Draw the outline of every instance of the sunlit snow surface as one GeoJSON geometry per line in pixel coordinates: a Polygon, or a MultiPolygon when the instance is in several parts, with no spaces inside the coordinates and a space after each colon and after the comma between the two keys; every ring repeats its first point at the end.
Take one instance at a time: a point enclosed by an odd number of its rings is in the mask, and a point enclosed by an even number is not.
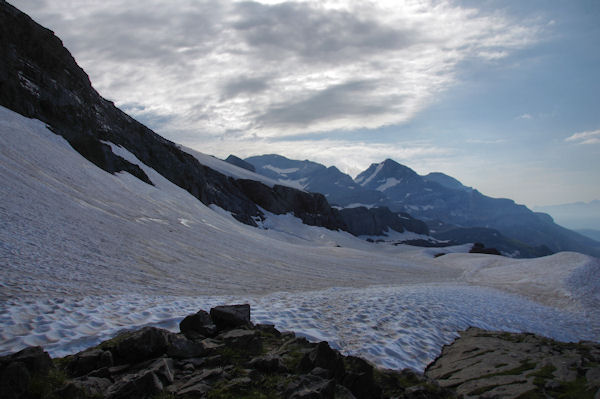
{"type": "MultiPolygon", "coordinates": [[[[369,244],[348,234],[304,225],[291,215],[269,215],[260,229],[240,224],[218,206],[207,207],[151,170],[124,149],[112,145],[113,151],[142,167],[156,186],[150,186],[124,172],[112,176],[89,163],[38,121],[28,120],[0,107],[0,354],[31,345],[42,345],[54,355],[73,353],[110,336],[120,329],[155,324],[175,331],[183,316],[222,303],[251,302],[253,321],[273,323],[281,330],[293,330],[315,340],[326,340],[343,351],[364,356],[379,365],[394,368],[411,367],[420,370],[439,353],[442,345],[451,342],[459,331],[471,325],[491,329],[535,332],[561,340],[600,339],[600,260],[576,253],[562,253],[528,261],[485,255],[465,254],[467,247],[443,248],[447,255],[435,258],[441,249],[369,244]]],[[[227,165],[227,174],[235,177],[236,169],[227,165]]]]}

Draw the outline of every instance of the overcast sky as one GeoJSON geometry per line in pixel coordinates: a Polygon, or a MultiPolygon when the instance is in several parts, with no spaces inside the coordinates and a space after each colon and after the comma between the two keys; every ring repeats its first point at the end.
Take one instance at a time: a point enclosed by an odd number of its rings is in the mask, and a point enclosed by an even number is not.
{"type": "Polygon", "coordinates": [[[241,157],[272,153],[334,165],[354,176],[375,162],[391,158],[423,174],[434,171],[446,172],[487,195],[510,198],[530,206],[600,199],[600,0],[508,0],[278,1],[126,0],[8,0],[43,25],[55,31],[88,74],[95,88],[125,111],[169,139],[222,158],[232,153],[241,157]]]}

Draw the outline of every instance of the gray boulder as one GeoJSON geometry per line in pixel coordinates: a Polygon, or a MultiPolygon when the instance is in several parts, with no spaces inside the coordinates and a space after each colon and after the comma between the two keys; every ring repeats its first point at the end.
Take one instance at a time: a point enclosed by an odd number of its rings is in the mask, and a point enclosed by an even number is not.
{"type": "Polygon", "coordinates": [[[173,334],[165,330],[153,327],[145,327],[128,336],[117,344],[116,349],[117,357],[121,363],[136,363],[153,358],[159,357],[160,355],[164,354],[169,346],[169,336],[173,334]]]}
{"type": "Polygon", "coordinates": [[[250,304],[239,304],[237,305],[229,305],[213,307],[210,311],[210,316],[219,331],[227,329],[245,326],[251,326],[250,317],[250,304]]]}
{"type": "Polygon", "coordinates": [[[141,374],[126,376],[121,380],[110,386],[106,393],[106,398],[109,399],[147,398],[159,393],[163,390],[163,386],[160,380],[155,373],[148,371],[141,374]]]}
{"type": "Polygon", "coordinates": [[[189,315],[182,320],[179,326],[182,334],[189,338],[198,338],[198,336],[208,337],[212,337],[217,334],[217,329],[210,316],[206,311],[200,310],[195,314],[189,315]]]}
{"type": "Polygon", "coordinates": [[[113,358],[111,352],[96,348],[95,348],[85,350],[74,355],[68,364],[67,370],[70,375],[75,377],[84,375],[104,367],[113,367],[113,358]]]}
{"type": "Polygon", "coordinates": [[[325,340],[316,345],[316,347],[304,356],[300,362],[299,368],[303,372],[307,372],[317,367],[324,369],[329,371],[329,378],[333,377],[339,380],[345,375],[344,364],[338,351],[333,350],[325,340]]]}

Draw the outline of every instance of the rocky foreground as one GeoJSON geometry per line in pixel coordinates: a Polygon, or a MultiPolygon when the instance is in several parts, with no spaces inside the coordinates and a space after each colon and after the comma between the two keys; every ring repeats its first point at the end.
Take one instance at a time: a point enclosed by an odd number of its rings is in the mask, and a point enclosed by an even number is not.
{"type": "Polygon", "coordinates": [[[250,323],[250,305],[217,306],[208,313],[202,310],[185,318],[180,324],[180,334],[153,327],[123,333],[94,347],[64,358],[53,359],[40,347],[30,347],[11,355],[0,358],[0,398],[112,398],[402,398],[511,397],[542,398],[549,397],[598,398],[600,393],[600,345],[591,343],[565,344],[528,334],[493,333],[471,328],[451,345],[444,348],[442,355],[422,375],[409,370],[396,371],[377,369],[361,358],[341,355],[325,342],[311,343],[290,333],[281,333],[271,325],[250,323]]]}

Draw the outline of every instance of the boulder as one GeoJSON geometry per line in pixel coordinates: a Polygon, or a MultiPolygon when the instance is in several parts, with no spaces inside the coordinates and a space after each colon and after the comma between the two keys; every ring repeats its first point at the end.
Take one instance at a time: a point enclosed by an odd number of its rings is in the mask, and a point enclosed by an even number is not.
{"type": "Polygon", "coordinates": [[[166,349],[166,354],[171,357],[178,358],[189,358],[200,357],[206,355],[208,351],[203,343],[191,340],[180,334],[171,334],[168,341],[168,345],[166,349]]]}
{"type": "Polygon", "coordinates": [[[149,366],[148,365],[145,369],[154,373],[160,380],[164,385],[168,385],[174,383],[174,376],[175,372],[173,359],[167,358],[160,358],[152,362],[149,366]]]}
{"type": "Polygon", "coordinates": [[[104,367],[113,367],[113,360],[112,353],[98,348],[93,348],[82,351],[76,354],[69,359],[69,362],[66,368],[69,374],[76,377],[84,375],[104,367]]]}
{"type": "Polygon", "coordinates": [[[317,367],[330,371],[329,377],[335,377],[339,382],[345,373],[344,369],[344,365],[340,354],[329,346],[327,342],[323,341],[316,345],[316,347],[304,356],[300,362],[299,368],[303,372],[307,372],[317,367]]]}
{"type": "Polygon", "coordinates": [[[207,337],[212,337],[217,334],[217,329],[208,312],[201,310],[195,314],[189,315],[182,320],[179,326],[182,334],[189,338],[198,338],[198,336],[207,337]]]}
{"type": "Polygon", "coordinates": [[[106,399],[112,399],[146,398],[159,393],[163,390],[163,386],[156,374],[150,371],[148,371],[140,374],[127,376],[110,386],[106,392],[106,399]]]}
{"type": "Polygon", "coordinates": [[[351,391],[354,396],[358,399],[379,398],[381,397],[381,389],[375,382],[373,372],[373,366],[364,360],[360,358],[352,356],[346,356],[346,372],[343,378],[342,384],[351,391]]]}
{"type": "Polygon", "coordinates": [[[291,399],[325,399],[334,398],[334,394],[336,389],[336,385],[335,380],[331,379],[327,380],[313,375],[304,375],[289,384],[285,392],[285,397],[291,399]]]}
{"type": "Polygon", "coordinates": [[[166,352],[169,345],[169,336],[173,334],[165,330],[153,327],[145,327],[128,336],[117,344],[116,349],[116,353],[120,363],[136,363],[153,358],[158,357],[166,352]]]}
{"type": "Polygon", "coordinates": [[[250,304],[239,304],[237,305],[229,305],[213,307],[210,311],[210,316],[219,331],[227,329],[245,326],[251,326],[250,317],[250,304]]]}
{"type": "Polygon", "coordinates": [[[234,330],[227,331],[216,337],[221,340],[222,340],[227,347],[245,351],[252,353],[260,353],[262,349],[262,340],[259,332],[255,330],[234,329],[234,330]]]}
{"type": "Polygon", "coordinates": [[[23,362],[13,362],[4,367],[0,374],[0,397],[7,399],[14,399],[18,398],[27,391],[31,379],[31,375],[23,362]]]}
{"type": "Polygon", "coordinates": [[[46,375],[50,369],[54,367],[51,359],[48,353],[44,351],[42,347],[38,346],[33,347],[28,347],[14,354],[4,357],[0,360],[0,364],[8,364],[14,362],[22,362],[30,374],[39,374],[46,375]]]}
{"type": "Polygon", "coordinates": [[[287,372],[288,370],[283,361],[281,357],[271,354],[255,358],[248,362],[248,367],[261,371],[268,373],[283,372],[287,372]]]}
{"type": "MultiPolygon", "coordinates": [[[[103,397],[105,393],[112,384],[110,380],[105,378],[91,377],[84,376],[86,377],[82,377],[74,379],[71,384],[72,384],[80,391],[84,393],[85,397],[103,397]]],[[[68,387],[65,387],[64,397],[70,397],[67,393],[69,389],[68,387]]]]}

